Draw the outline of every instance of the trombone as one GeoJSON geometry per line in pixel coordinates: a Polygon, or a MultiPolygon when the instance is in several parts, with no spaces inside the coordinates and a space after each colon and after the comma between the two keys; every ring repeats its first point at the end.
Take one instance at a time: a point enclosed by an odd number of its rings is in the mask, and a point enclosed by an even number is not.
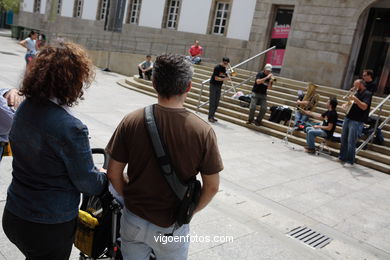
{"type": "Polygon", "coordinates": [[[234,70],[231,66],[229,62],[228,64],[229,74],[233,77],[235,77],[239,74],[235,71],[234,70]]]}

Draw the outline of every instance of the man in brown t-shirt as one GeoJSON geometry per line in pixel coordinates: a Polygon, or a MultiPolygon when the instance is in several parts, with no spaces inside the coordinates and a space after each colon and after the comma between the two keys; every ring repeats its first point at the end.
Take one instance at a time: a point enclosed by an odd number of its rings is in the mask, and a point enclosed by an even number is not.
{"type": "MultiPolygon", "coordinates": [[[[148,259],[152,249],[157,259],[187,259],[189,240],[189,228],[186,224],[175,230],[175,213],[180,202],[162,174],[158,165],[145,123],[144,109],[139,109],[127,115],[118,126],[106,148],[111,158],[108,167],[108,176],[115,189],[124,197],[125,207],[121,223],[122,252],[126,259],[148,259]],[[173,230],[173,237],[180,236],[174,243],[170,237],[173,230]],[[123,171],[127,164],[127,176],[123,177],[123,171]]],[[[192,85],[193,66],[183,56],[175,55],[162,55],[155,60],[153,75],[153,85],[158,94],[158,103],[154,107],[155,119],[172,165],[178,176],[183,182],[187,182],[200,172],[203,183],[200,200],[195,212],[204,208],[211,200],[218,190],[219,184],[219,172],[224,169],[217,145],[216,135],[211,127],[207,123],[191,112],[187,111],[183,106],[186,96],[192,85]]]]}

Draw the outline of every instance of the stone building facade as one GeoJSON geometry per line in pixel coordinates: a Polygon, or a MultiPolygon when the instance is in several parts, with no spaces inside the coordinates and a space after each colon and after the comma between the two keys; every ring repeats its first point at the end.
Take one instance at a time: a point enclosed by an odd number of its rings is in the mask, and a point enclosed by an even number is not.
{"type": "MultiPolygon", "coordinates": [[[[272,42],[282,42],[283,47],[279,72],[280,76],[306,81],[337,88],[349,88],[354,78],[358,77],[364,68],[373,69],[380,86],[378,93],[389,93],[390,44],[390,1],[386,0],[212,0],[183,0],[179,1],[165,0],[127,0],[122,32],[114,33],[104,30],[106,22],[102,17],[107,14],[101,7],[108,0],[24,0],[16,24],[23,27],[41,30],[51,37],[60,36],[72,39],[95,51],[111,51],[119,53],[144,54],[150,53],[154,55],[165,52],[185,53],[196,38],[204,48],[206,60],[217,62],[224,56],[229,56],[234,65],[270,47],[272,42]],[[289,12],[292,16],[288,25],[287,38],[281,40],[274,35],[280,10],[289,12]],[[223,30],[222,17],[218,21],[217,13],[225,7],[227,12],[223,30]],[[133,13],[131,8],[136,8],[137,14],[133,13]]],[[[243,68],[258,71],[265,63],[267,58],[263,56],[247,64],[243,68]]]]}

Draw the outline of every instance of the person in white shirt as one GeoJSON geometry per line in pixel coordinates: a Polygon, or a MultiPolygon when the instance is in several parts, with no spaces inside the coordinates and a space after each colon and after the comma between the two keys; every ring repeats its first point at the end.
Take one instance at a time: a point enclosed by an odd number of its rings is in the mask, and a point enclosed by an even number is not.
{"type": "Polygon", "coordinates": [[[37,53],[37,41],[38,33],[34,31],[31,31],[27,38],[24,40],[20,41],[20,43],[18,43],[27,49],[27,51],[25,57],[26,62],[27,66],[31,61],[31,60],[35,58],[37,53]]]}

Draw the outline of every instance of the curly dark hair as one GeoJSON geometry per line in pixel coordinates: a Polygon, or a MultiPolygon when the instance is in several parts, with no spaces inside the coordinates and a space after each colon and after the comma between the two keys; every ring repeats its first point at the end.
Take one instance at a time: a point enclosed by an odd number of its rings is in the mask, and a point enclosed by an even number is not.
{"type": "Polygon", "coordinates": [[[172,96],[184,94],[187,89],[188,89],[188,85],[192,78],[194,70],[192,65],[185,57],[181,55],[171,54],[162,54],[156,58],[153,68],[153,84],[157,92],[161,97],[166,98],[171,98],[172,96]]]}
{"type": "Polygon", "coordinates": [[[20,91],[25,96],[41,103],[46,101],[51,98],[57,98],[60,105],[72,106],[77,103],[78,98],[82,97],[83,93],[83,86],[89,87],[94,78],[95,74],[93,65],[86,52],[81,46],[71,42],[59,41],[42,49],[38,55],[27,67],[20,91]]]}

